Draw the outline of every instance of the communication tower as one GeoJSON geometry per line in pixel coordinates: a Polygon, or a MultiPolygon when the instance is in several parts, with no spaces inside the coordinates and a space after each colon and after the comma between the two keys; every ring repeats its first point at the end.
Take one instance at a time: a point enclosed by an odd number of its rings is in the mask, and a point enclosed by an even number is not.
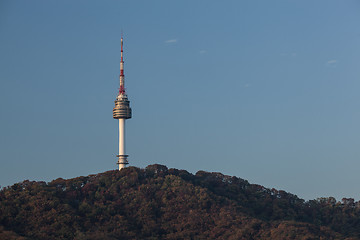
{"type": "Polygon", "coordinates": [[[128,159],[127,161],[128,156],[125,152],[125,120],[132,118],[132,112],[130,106],[130,102],[128,99],[125,89],[124,65],[123,56],[123,37],[121,37],[121,50],[120,73],[120,85],[119,92],[116,98],[115,102],[115,106],[113,109],[113,118],[118,119],[119,123],[119,151],[117,156],[118,160],[117,163],[119,166],[119,170],[123,169],[128,163],[128,159]]]}

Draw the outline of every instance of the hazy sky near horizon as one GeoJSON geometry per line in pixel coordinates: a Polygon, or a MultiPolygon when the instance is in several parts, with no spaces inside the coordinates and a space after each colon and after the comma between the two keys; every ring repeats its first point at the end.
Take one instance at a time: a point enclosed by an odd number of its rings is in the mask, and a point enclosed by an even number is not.
{"type": "Polygon", "coordinates": [[[199,170],[220,172],[246,179],[250,182],[287,191],[306,199],[333,196],[339,200],[343,197],[360,198],[360,90],[360,1],[319,0],[195,1],[39,1],[1,0],[0,8],[0,183],[2,187],[27,179],[49,181],[59,177],[68,178],[116,169],[116,155],[118,143],[118,124],[111,116],[118,85],[121,30],[124,34],[125,81],[134,116],[127,123],[127,149],[131,166],[143,167],[157,163],[195,173],[199,170]]]}

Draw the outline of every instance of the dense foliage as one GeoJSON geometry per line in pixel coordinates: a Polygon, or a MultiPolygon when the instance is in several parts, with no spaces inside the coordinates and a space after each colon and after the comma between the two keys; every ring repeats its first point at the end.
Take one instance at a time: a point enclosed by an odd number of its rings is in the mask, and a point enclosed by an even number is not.
{"type": "Polygon", "coordinates": [[[245,180],[220,174],[200,171],[194,175],[183,170],[169,169],[161,165],[151,165],[144,169],[131,167],[118,171],[113,171],[66,180],[60,178],[48,183],[25,181],[3,189],[0,193],[0,239],[135,239],[347,239],[360,239],[360,203],[350,199],[344,199],[341,203],[332,198],[323,198],[306,202],[291,193],[265,188],[259,185],[250,184],[245,180]]]}

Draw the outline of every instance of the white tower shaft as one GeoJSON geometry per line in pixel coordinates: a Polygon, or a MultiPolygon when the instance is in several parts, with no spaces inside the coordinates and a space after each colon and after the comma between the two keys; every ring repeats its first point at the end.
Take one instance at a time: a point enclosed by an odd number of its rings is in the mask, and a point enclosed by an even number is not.
{"type": "Polygon", "coordinates": [[[119,161],[118,166],[119,164],[119,170],[120,170],[125,167],[126,167],[127,160],[127,156],[125,152],[125,119],[119,119],[119,156],[119,161]]]}

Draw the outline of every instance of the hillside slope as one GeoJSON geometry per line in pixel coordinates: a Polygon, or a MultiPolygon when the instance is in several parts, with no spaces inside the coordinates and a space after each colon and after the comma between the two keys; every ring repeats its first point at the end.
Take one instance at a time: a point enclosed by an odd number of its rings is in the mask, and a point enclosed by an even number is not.
{"type": "Polygon", "coordinates": [[[131,167],[118,171],[110,171],[94,175],[66,180],[58,179],[48,183],[25,181],[2,190],[0,194],[0,239],[202,239],[360,239],[360,204],[350,199],[344,199],[341,203],[332,198],[323,198],[306,202],[292,194],[251,184],[245,180],[220,174],[200,171],[193,175],[184,170],[170,169],[161,165],[151,165],[144,169],[131,167]]]}

